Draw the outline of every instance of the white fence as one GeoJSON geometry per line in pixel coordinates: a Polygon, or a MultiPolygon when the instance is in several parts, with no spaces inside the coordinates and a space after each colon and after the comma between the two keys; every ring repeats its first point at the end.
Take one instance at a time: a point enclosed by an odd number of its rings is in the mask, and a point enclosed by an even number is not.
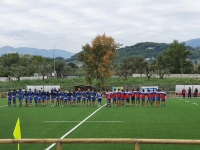
{"type": "MultiPolygon", "coordinates": [[[[164,75],[164,78],[200,78],[200,74],[173,74],[167,75],[168,74],[164,75]]],[[[140,74],[132,74],[132,77],[140,77],[140,74]]],[[[154,77],[158,78],[160,77],[156,74],[153,74],[152,77],[154,77]]],[[[142,77],[146,77],[146,75],[144,74],[142,74],[142,77]]]]}
{"type": "MultiPolygon", "coordinates": [[[[41,79],[42,81],[42,76],[37,76],[39,77],[20,77],[20,80],[34,80],[41,79]]],[[[0,81],[5,82],[9,81],[9,78],[7,77],[0,77],[0,81]]],[[[11,81],[15,81],[18,79],[14,77],[11,77],[10,79],[11,81]]],[[[47,76],[44,76],[44,79],[47,79],[47,76]]]]}

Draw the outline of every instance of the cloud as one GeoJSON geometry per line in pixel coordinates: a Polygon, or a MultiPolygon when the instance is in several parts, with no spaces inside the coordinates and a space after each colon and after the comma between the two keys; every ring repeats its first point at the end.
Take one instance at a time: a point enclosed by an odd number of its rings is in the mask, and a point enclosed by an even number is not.
{"type": "Polygon", "coordinates": [[[176,39],[180,41],[183,41],[195,38],[199,38],[200,28],[200,22],[199,18],[200,14],[200,1],[196,0],[185,1],[179,0],[174,1],[174,0],[163,1],[157,0],[126,0],[122,1],[118,0],[109,1],[91,0],[40,0],[5,0],[7,1],[0,0],[0,18],[1,22],[0,27],[0,46],[4,46],[8,45],[16,47],[20,47],[24,46],[29,47],[34,47],[42,49],[51,49],[55,46],[59,49],[64,49],[75,53],[81,51],[82,45],[89,43],[96,35],[105,33],[115,38],[117,42],[121,43],[125,46],[133,45],[138,42],[152,41],[155,42],[164,42],[169,43],[176,39]]]}

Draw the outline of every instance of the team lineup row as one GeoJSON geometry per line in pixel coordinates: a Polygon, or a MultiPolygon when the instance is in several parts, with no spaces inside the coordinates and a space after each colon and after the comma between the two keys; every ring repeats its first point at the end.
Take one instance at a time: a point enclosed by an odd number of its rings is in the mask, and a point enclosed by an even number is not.
{"type": "Polygon", "coordinates": [[[86,106],[95,106],[96,98],[98,102],[98,106],[102,105],[101,104],[102,98],[104,94],[107,100],[107,106],[127,106],[134,105],[139,106],[140,104],[140,100],[142,100],[142,106],[150,106],[148,105],[154,106],[154,102],[156,99],[156,106],[160,106],[160,100],[162,100],[162,105],[165,106],[166,94],[163,89],[161,92],[160,90],[156,91],[149,91],[145,92],[143,89],[141,93],[138,88],[137,91],[132,90],[132,91],[127,90],[125,91],[118,89],[119,90],[114,89],[112,92],[108,89],[103,95],[101,91],[95,91],[97,90],[92,91],[91,92],[89,88],[87,91],[81,91],[79,88],[78,91],[69,92],[65,92],[59,89],[60,90],[58,90],[54,88],[49,92],[50,91],[45,92],[44,90],[36,90],[36,88],[33,92],[31,89],[23,91],[20,88],[19,91],[13,90],[14,91],[8,90],[7,96],[8,102],[8,106],[11,106],[11,102],[13,99],[13,105],[16,106],[16,100],[18,97],[19,101],[19,106],[22,106],[22,102],[24,98],[25,100],[26,106],[28,106],[32,107],[32,101],[34,100],[36,106],[43,106],[54,107],[54,101],[56,101],[56,106],[81,106],[79,105],[86,106]],[[50,105],[50,101],[51,99],[51,103],[50,105]],[[146,99],[146,104],[145,102],[146,99]],[[81,103],[82,100],[82,105],[81,103]],[[112,100],[112,105],[111,103],[112,100]],[[131,100],[131,105],[130,103],[131,100]]]}

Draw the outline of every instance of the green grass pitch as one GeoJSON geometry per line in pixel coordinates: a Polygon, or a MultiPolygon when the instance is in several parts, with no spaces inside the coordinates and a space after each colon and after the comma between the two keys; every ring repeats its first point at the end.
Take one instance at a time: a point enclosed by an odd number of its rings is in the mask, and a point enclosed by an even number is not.
{"type": "MultiPolygon", "coordinates": [[[[72,132],[65,138],[133,138],[166,139],[200,139],[200,99],[183,99],[176,98],[172,99],[167,99],[166,103],[166,107],[104,107],[101,109],[86,121],[122,121],[120,122],[85,122],[72,132]]],[[[78,122],[43,122],[46,121],[81,121],[98,109],[97,107],[37,107],[33,106],[32,108],[28,107],[6,107],[7,103],[6,99],[0,99],[0,139],[13,139],[13,131],[18,117],[20,117],[22,138],[60,138],[78,124],[78,122]]],[[[90,150],[94,150],[110,149],[108,150],[134,149],[134,144],[63,144],[63,149],[90,150]]],[[[200,146],[196,145],[141,145],[141,150],[199,150],[200,146]]],[[[44,149],[50,146],[50,144],[21,144],[21,150],[39,150],[44,149]]],[[[17,149],[17,144],[1,144],[0,149],[6,149],[10,150],[17,149]]],[[[56,150],[56,147],[51,148],[56,150]]]]}

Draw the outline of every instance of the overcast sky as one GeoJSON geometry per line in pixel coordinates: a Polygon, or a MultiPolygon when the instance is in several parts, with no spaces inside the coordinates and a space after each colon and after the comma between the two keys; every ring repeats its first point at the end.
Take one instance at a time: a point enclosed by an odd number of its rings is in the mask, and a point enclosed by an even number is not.
{"type": "Polygon", "coordinates": [[[144,42],[148,41],[155,42],[164,42],[169,43],[176,39],[180,41],[183,41],[195,38],[200,38],[200,0],[118,0],[40,0],[0,0],[0,47],[7,46],[7,45],[15,47],[31,47],[43,49],[53,49],[55,45],[57,49],[63,49],[75,53],[81,51],[82,45],[89,43],[96,35],[105,33],[115,38],[116,42],[122,43],[125,46],[133,45],[139,42],[144,42]]]}

